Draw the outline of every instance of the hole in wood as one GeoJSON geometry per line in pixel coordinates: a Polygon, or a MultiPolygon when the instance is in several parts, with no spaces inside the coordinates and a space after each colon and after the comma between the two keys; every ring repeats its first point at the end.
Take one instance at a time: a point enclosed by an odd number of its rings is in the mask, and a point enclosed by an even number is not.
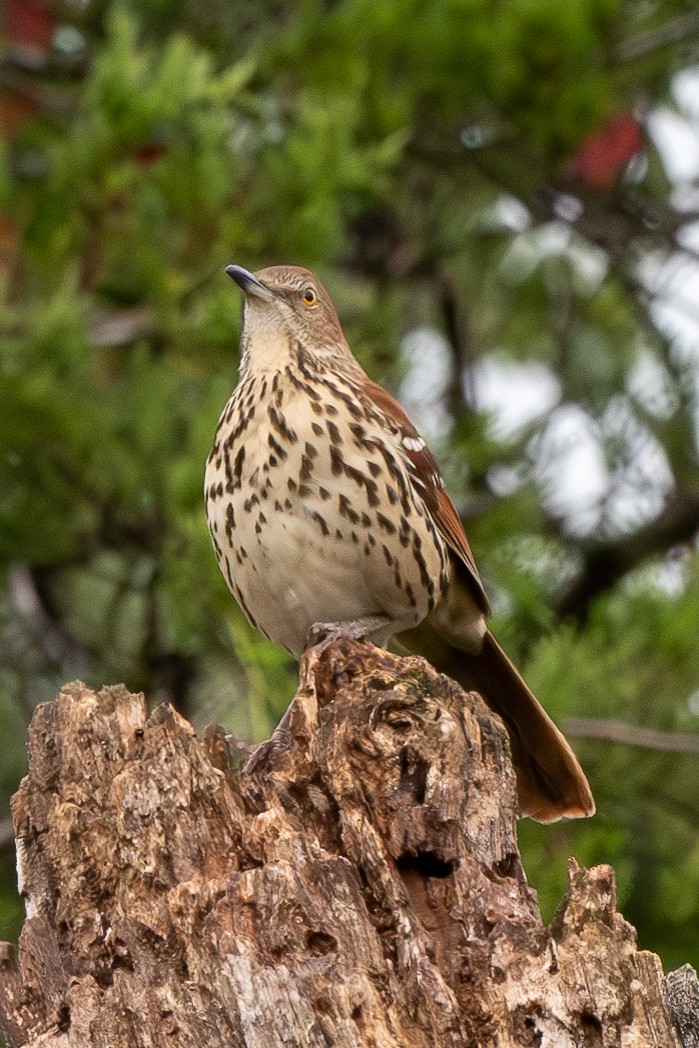
{"type": "Polygon", "coordinates": [[[406,854],[398,860],[397,866],[401,876],[418,873],[421,877],[443,879],[449,877],[455,870],[455,861],[445,861],[434,852],[419,852],[415,855],[406,854]]]}
{"type": "Polygon", "coordinates": [[[351,1018],[357,1026],[361,1028],[364,1024],[363,1010],[361,1004],[356,1004],[353,1008],[351,1012],[351,1018]]]}
{"type": "Polygon", "coordinates": [[[540,1006],[532,1002],[528,1008],[522,1007],[518,1008],[514,1014],[513,1018],[516,1035],[516,1043],[524,1048],[541,1048],[543,1041],[543,1035],[539,1023],[541,1015],[540,1006]]]}
{"type": "Polygon", "coordinates": [[[601,1030],[602,1028],[602,1024],[599,1018],[595,1015],[587,1011],[582,1011],[580,1014],[580,1021],[582,1025],[601,1030]]]}
{"type": "Polygon", "coordinates": [[[430,766],[428,762],[414,756],[406,747],[401,753],[400,785],[402,789],[412,794],[417,804],[423,804],[425,800],[427,777],[430,766]]]}
{"type": "Polygon", "coordinates": [[[66,1002],[61,1002],[58,1006],[56,1016],[56,1026],[59,1032],[64,1032],[68,1030],[71,1024],[71,1013],[69,1004],[66,1002]]]}
{"type": "Polygon", "coordinates": [[[307,949],[311,952],[317,954],[327,954],[337,949],[337,941],[332,935],[317,931],[309,934],[307,940],[307,949]]]}
{"type": "Polygon", "coordinates": [[[508,878],[515,875],[518,867],[518,856],[514,853],[510,853],[494,864],[492,868],[494,874],[502,878],[508,878]]]}

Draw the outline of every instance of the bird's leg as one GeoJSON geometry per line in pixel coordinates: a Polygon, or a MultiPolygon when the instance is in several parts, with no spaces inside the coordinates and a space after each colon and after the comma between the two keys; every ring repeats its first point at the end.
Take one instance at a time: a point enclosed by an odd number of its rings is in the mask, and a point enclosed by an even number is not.
{"type": "MultiPolygon", "coordinates": [[[[369,637],[379,631],[381,641],[385,643],[394,631],[394,623],[388,615],[379,614],[348,621],[314,623],[308,630],[305,647],[325,648],[335,641],[341,639],[358,640],[369,637]]],[[[262,743],[253,750],[244,767],[245,773],[250,773],[258,769],[264,762],[282,760],[284,752],[290,750],[293,745],[291,725],[294,704],[293,701],[282,717],[269,740],[262,743]]]]}
{"type": "MultiPolygon", "coordinates": [[[[367,615],[363,618],[356,618],[344,623],[313,623],[306,635],[306,648],[325,649],[335,640],[361,640],[378,631],[384,631],[386,636],[380,638],[387,640],[393,632],[393,621],[389,615],[367,615]]],[[[255,748],[245,764],[245,772],[256,771],[264,762],[283,760],[284,751],[290,749],[293,744],[290,727],[293,704],[292,702],[269,739],[255,748]]]]}
{"type": "Polygon", "coordinates": [[[284,754],[291,750],[293,746],[293,740],[290,727],[292,703],[287,709],[269,739],[254,747],[243,768],[244,773],[251,773],[258,771],[260,767],[271,762],[273,765],[284,760],[284,754]]]}
{"type": "Polygon", "coordinates": [[[392,632],[392,621],[388,615],[378,614],[348,621],[326,622],[318,622],[313,624],[308,631],[306,639],[306,647],[325,646],[339,639],[359,640],[372,637],[372,635],[378,633],[381,641],[387,641],[392,632]]]}

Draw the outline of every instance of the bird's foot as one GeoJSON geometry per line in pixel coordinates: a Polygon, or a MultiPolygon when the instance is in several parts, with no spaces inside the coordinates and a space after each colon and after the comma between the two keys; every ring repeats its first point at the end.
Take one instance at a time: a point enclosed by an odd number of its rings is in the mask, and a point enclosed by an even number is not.
{"type": "Polygon", "coordinates": [[[293,738],[290,726],[293,701],[292,705],[288,708],[275,729],[270,739],[265,741],[253,748],[243,770],[251,774],[259,771],[262,766],[277,767],[283,765],[293,749],[293,738]]]}
{"type": "Polygon", "coordinates": [[[367,639],[378,631],[385,630],[390,626],[391,621],[387,615],[374,615],[351,621],[323,622],[314,623],[308,631],[306,638],[306,648],[313,647],[320,647],[325,648],[335,641],[340,639],[355,640],[367,639]]]}

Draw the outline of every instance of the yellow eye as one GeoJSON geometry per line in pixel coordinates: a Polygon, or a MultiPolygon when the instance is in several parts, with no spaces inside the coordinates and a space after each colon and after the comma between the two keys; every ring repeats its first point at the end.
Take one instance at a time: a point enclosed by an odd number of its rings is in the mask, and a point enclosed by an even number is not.
{"type": "Polygon", "coordinates": [[[317,296],[315,290],[309,286],[304,292],[302,298],[305,305],[310,307],[316,304],[317,300],[317,296]]]}

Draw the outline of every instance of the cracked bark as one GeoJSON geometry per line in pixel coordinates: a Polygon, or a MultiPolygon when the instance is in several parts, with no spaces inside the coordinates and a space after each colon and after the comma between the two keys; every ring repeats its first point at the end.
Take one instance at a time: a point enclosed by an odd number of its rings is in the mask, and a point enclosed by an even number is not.
{"type": "Polygon", "coordinates": [[[616,911],[613,871],[606,866],[584,871],[571,861],[569,889],[550,927],[544,926],[521,866],[515,832],[515,786],[504,730],[477,695],[467,695],[419,658],[402,659],[368,645],[342,641],[307,652],[287,724],[239,770],[221,729],[208,729],[202,740],[169,706],[147,715],[144,700],[118,685],[96,693],[80,684],[67,685],[55,700],[38,708],[29,732],[30,770],[14,800],[14,821],[27,915],[16,965],[9,946],[0,952],[0,1024],[11,1048],[121,1048],[127,1046],[410,1048],[618,1046],[680,1048],[663,1001],[664,984],[658,957],[636,950],[634,931],[616,911]]]}

